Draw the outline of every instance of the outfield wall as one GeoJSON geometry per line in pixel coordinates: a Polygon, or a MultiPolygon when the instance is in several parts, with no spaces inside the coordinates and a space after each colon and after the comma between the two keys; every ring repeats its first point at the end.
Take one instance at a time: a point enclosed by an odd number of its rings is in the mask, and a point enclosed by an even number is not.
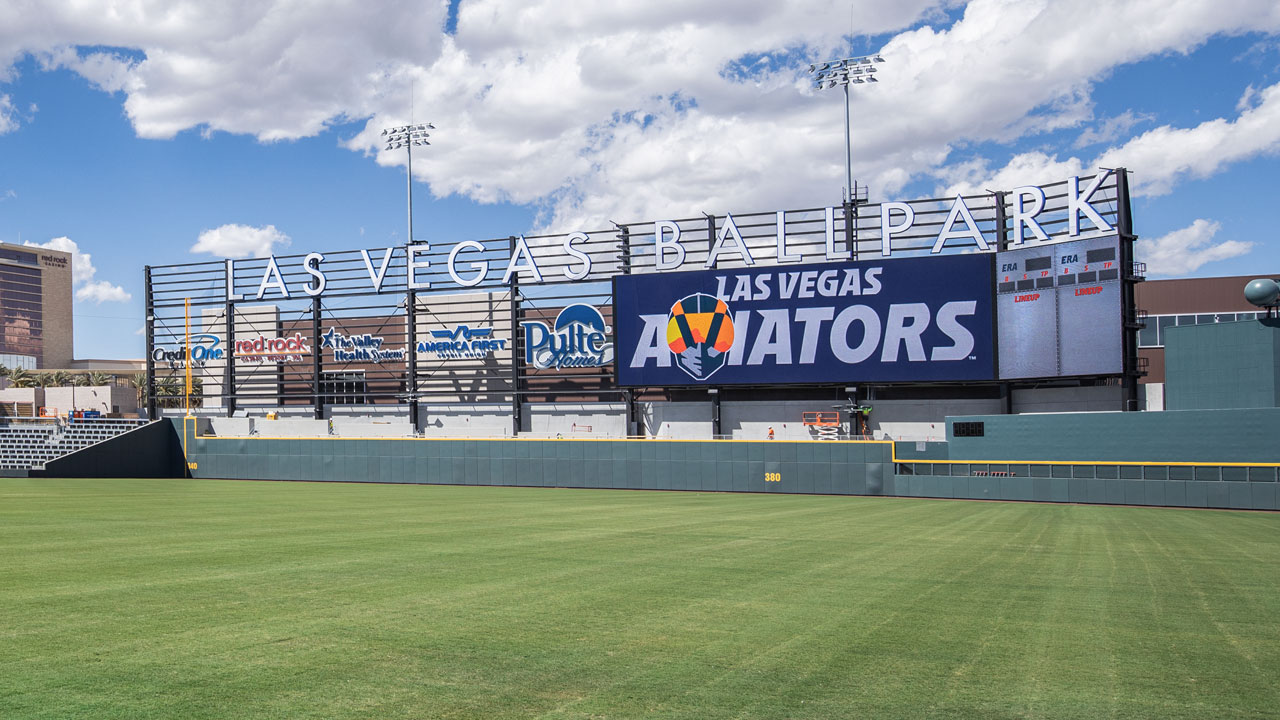
{"type": "Polygon", "coordinates": [[[200,430],[208,421],[174,421],[175,435],[183,435],[191,477],[214,478],[703,491],[897,496],[1277,510],[1277,462],[1206,462],[1115,460],[1085,462],[1049,459],[994,462],[954,459],[946,443],[893,443],[885,441],[758,441],[386,438],[210,437],[200,430]]]}

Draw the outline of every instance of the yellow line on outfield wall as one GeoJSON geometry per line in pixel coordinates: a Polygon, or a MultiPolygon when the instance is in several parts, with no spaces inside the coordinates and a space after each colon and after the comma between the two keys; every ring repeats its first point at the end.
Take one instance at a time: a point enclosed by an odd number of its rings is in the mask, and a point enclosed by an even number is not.
{"type": "Polygon", "coordinates": [[[569,440],[593,442],[685,443],[694,442],[740,443],[855,444],[890,445],[891,461],[897,463],[1016,465],[1089,465],[1142,466],[1234,467],[1280,467],[1280,463],[1256,462],[1170,461],[1062,461],[1040,460],[969,460],[899,459],[896,455],[896,441],[884,440],[767,440],[733,439],[715,440],[668,438],[494,438],[442,437],[347,437],[329,436],[325,437],[289,436],[201,436],[197,435],[195,439],[208,440],[311,440],[342,441],[376,440],[385,441],[446,441],[521,442],[569,440]]]}

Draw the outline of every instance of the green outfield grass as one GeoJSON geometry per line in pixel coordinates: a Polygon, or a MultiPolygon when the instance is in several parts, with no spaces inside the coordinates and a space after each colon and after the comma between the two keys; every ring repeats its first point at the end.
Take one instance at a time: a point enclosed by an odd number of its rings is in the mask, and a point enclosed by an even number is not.
{"type": "Polygon", "coordinates": [[[132,480],[65,481],[0,479],[0,718],[561,718],[1276,717],[1280,712],[1280,514],[864,498],[503,488],[132,480]]]}

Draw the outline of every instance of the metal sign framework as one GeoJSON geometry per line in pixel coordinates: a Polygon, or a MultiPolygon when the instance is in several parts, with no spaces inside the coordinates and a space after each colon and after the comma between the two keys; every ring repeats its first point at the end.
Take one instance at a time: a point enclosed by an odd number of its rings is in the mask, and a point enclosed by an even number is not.
{"type": "MultiPolygon", "coordinates": [[[[809,262],[882,257],[882,214],[878,205],[846,203],[843,207],[820,208],[620,224],[612,229],[443,244],[323,253],[323,282],[311,271],[319,264],[307,254],[146,267],[147,407],[154,417],[157,406],[175,402],[172,378],[191,370],[198,405],[221,408],[228,416],[252,407],[311,407],[318,419],[336,405],[405,404],[416,427],[419,403],[510,403],[515,431],[520,429],[522,403],[607,399],[633,402],[633,391],[618,387],[612,363],[593,368],[539,369],[526,361],[521,322],[551,322],[563,307],[581,303],[597,307],[607,325],[613,326],[609,280],[616,275],[657,272],[658,232],[669,242],[672,224],[678,228],[685,269],[699,269],[723,242],[732,223],[756,265],[780,264],[781,234],[788,254],[809,262]],[[188,302],[191,314],[189,343],[184,313],[188,302]],[[540,282],[535,281],[528,260],[537,263],[540,282]],[[591,258],[590,272],[583,274],[583,255],[591,258]]],[[[1089,201],[1110,229],[1070,217],[1072,180],[1040,186],[1045,199],[1036,220],[1050,242],[1119,232],[1126,280],[1141,279],[1132,257],[1133,235],[1126,170],[1106,171],[1089,201]]],[[[894,255],[929,255],[956,212],[954,197],[903,202],[915,216],[908,231],[893,231],[902,218],[888,212],[894,255]]],[[[1017,247],[1013,219],[1027,200],[1005,191],[963,197],[988,251],[1017,247]]],[[[1126,329],[1123,382],[1131,405],[1136,406],[1136,338],[1126,329]]],[[[981,249],[973,237],[947,240],[943,252],[973,252],[981,249]]],[[[716,268],[745,267],[743,252],[718,253],[716,268]]],[[[1131,282],[1126,282],[1123,305],[1127,320],[1136,319],[1131,282]]]]}

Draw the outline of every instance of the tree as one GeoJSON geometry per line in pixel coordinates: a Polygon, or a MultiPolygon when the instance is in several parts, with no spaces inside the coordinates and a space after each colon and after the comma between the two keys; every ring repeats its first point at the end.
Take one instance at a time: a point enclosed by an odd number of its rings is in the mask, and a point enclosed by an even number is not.
{"type": "Polygon", "coordinates": [[[88,373],[87,378],[87,384],[93,386],[100,386],[112,384],[114,378],[111,374],[99,371],[88,373]]]}
{"type": "Polygon", "coordinates": [[[86,375],[82,373],[76,373],[72,379],[72,384],[77,387],[84,387],[89,384],[88,379],[86,375]]]}
{"type": "Polygon", "coordinates": [[[50,374],[50,381],[52,386],[61,387],[65,387],[72,384],[73,379],[69,373],[63,370],[58,370],[50,374]]]}
{"type": "Polygon", "coordinates": [[[147,383],[147,377],[145,373],[138,373],[133,375],[129,379],[129,384],[136,390],[137,396],[137,401],[140,407],[146,403],[147,383]]]}
{"type": "Polygon", "coordinates": [[[37,379],[32,373],[22,368],[15,368],[9,372],[9,378],[13,387],[22,388],[30,388],[38,386],[37,379]]]}
{"type": "Polygon", "coordinates": [[[9,377],[11,370],[3,364],[0,364],[0,378],[9,377]]]}

